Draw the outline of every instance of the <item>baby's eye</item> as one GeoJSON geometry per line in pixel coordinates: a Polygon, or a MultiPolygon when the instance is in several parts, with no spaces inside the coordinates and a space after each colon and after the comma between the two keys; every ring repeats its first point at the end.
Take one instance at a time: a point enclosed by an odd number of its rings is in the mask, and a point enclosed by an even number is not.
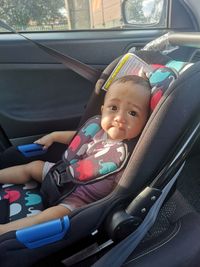
{"type": "Polygon", "coordinates": [[[134,111],[130,111],[129,114],[132,116],[136,116],[138,114],[134,111]]]}
{"type": "Polygon", "coordinates": [[[110,110],[115,111],[117,110],[117,106],[113,105],[109,107],[110,110]]]}

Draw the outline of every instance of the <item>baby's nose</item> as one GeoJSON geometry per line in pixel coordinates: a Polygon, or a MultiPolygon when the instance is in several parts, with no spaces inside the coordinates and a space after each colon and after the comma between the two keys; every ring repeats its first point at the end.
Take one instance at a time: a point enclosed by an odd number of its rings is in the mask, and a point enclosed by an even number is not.
{"type": "Polygon", "coordinates": [[[117,115],[116,113],[115,120],[116,121],[120,123],[125,123],[126,121],[125,115],[124,114],[119,112],[117,115]]]}

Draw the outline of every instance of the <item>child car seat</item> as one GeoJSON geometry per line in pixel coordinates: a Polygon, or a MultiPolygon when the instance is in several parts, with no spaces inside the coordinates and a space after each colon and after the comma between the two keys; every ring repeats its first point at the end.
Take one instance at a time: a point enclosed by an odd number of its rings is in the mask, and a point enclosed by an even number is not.
{"type": "MultiPolygon", "coordinates": [[[[2,185],[1,198],[4,199],[9,199],[10,207],[10,220],[15,220],[26,216],[30,216],[37,213],[43,209],[42,200],[41,196],[38,193],[38,184],[33,181],[25,185],[2,185]],[[24,199],[26,201],[22,203],[24,199]]],[[[122,58],[119,64],[117,64],[113,73],[107,81],[105,79],[105,72],[103,73],[104,81],[101,77],[97,85],[100,95],[104,97],[105,93],[102,89],[101,82],[106,81],[104,88],[109,86],[109,85],[114,78],[124,75],[124,68],[127,74],[137,74],[140,68],[146,68],[145,71],[151,71],[150,66],[143,61],[138,57],[129,53],[122,58]]],[[[153,87],[156,79],[156,86],[157,90],[154,90],[152,95],[151,108],[153,109],[158,101],[158,97],[161,97],[162,89],[167,89],[172,78],[175,73],[170,74],[172,72],[165,67],[165,73],[161,67],[160,65],[161,72],[158,70],[154,72],[150,80],[153,87]],[[159,87],[158,79],[161,74],[161,89],[159,87]],[[168,78],[169,75],[171,76],[168,78]]],[[[41,145],[35,144],[28,145],[18,146],[19,151],[17,155],[19,157],[19,152],[21,152],[25,157],[29,157],[37,155],[41,155],[45,153],[45,150],[43,150],[41,145]]],[[[92,103],[99,103],[94,107],[98,107],[98,110],[91,115],[100,113],[101,102],[96,99],[92,103]]],[[[53,191],[56,189],[52,188],[50,195],[57,194],[53,191]]],[[[94,109],[93,104],[89,109],[92,110],[94,109]]],[[[84,117],[85,121],[87,118],[85,115],[84,117]]],[[[153,68],[158,68],[157,64],[155,67],[153,68]]],[[[109,72],[111,69],[109,66],[109,72]]],[[[79,130],[81,131],[81,127],[79,130]]]]}
{"type": "MultiPolygon", "coordinates": [[[[105,198],[73,212],[67,219],[66,215],[62,220],[57,220],[37,226],[27,228],[21,231],[13,231],[0,236],[0,261],[3,266],[13,266],[16,262],[24,266],[30,266],[39,260],[63,248],[69,248],[80,240],[95,233],[97,229],[101,231],[102,223],[111,212],[120,209],[125,209],[136,196],[148,185],[152,183],[159,174],[169,174],[160,182],[161,188],[166,181],[166,178],[171,179],[172,173],[167,172],[170,166],[175,174],[179,169],[181,164],[173,164],[176,160],[177,150],[182,157],[182,150],[180,149],[196,127],[199,121],[194,114],[197,114],[200,106],[200,93],[197,86],[199,80],[200,64],[196,63],[184,72],[170,87],[164,94],[152,114],[132,154],[130,161],[121,178],[118,185],[112,193],[105,198]],[[52,238],[52,228],[57,236],[52,238]],[[47,243],[51,238],[56,243],[47,243]],[[70,229],[67,229],[70,225],[70,229]]],[[[96,86],[95,91],[88,105],[85,120],[93,114],[98,114],[103,100],[104,92],[99,89],[116,64],[115,60],[103,73],[96,86]],[[93,111],[94,106],[97,108],[93,111]]],[[[163,56],[160,62],[149,62],[149,63],[163,64],[163,56]]],[[[157,95],[154,100],[160,95],[160,89],[156,88],[157,95]]],[[[143,52],[146,58],[153,53],[143,52]]],[[[137,214],[137,217],[143,217],[143,214],[137,214]]],[[[113,239],[116,233],[115,228],[113,239]]]]}

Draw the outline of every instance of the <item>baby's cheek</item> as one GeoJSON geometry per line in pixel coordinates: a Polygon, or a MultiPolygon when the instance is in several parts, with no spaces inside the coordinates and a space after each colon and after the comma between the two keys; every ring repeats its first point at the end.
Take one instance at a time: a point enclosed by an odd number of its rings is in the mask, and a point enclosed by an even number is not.
{"type": "Polygon", "coordinates": [[[137,123],[130,125],[128,129],[127,128],[128,132],[129,139],[133,138],[140,134],[140,131],[141,133],[143,127],[141,127],[143,126],[137,123]]]}
{"type": "Polygon", "coordinates": [[[105,119],[101,121],[101,126],[104,131],[108,130],[107,129],[107,124],[105,119]]]}

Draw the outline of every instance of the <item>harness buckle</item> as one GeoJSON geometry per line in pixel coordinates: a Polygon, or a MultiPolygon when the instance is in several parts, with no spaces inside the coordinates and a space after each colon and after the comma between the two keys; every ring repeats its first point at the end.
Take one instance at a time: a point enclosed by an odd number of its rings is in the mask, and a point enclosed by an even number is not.
{"type": "Polygon", "coordinates": [[[53,177],[56,182],[57,186],[62,186],[63,182],[63,178],[66,178],[66,163],[62,162],[64,161],[59,161],[59,162],[55,164],[51,171],[51,173],[53,177]]]}

